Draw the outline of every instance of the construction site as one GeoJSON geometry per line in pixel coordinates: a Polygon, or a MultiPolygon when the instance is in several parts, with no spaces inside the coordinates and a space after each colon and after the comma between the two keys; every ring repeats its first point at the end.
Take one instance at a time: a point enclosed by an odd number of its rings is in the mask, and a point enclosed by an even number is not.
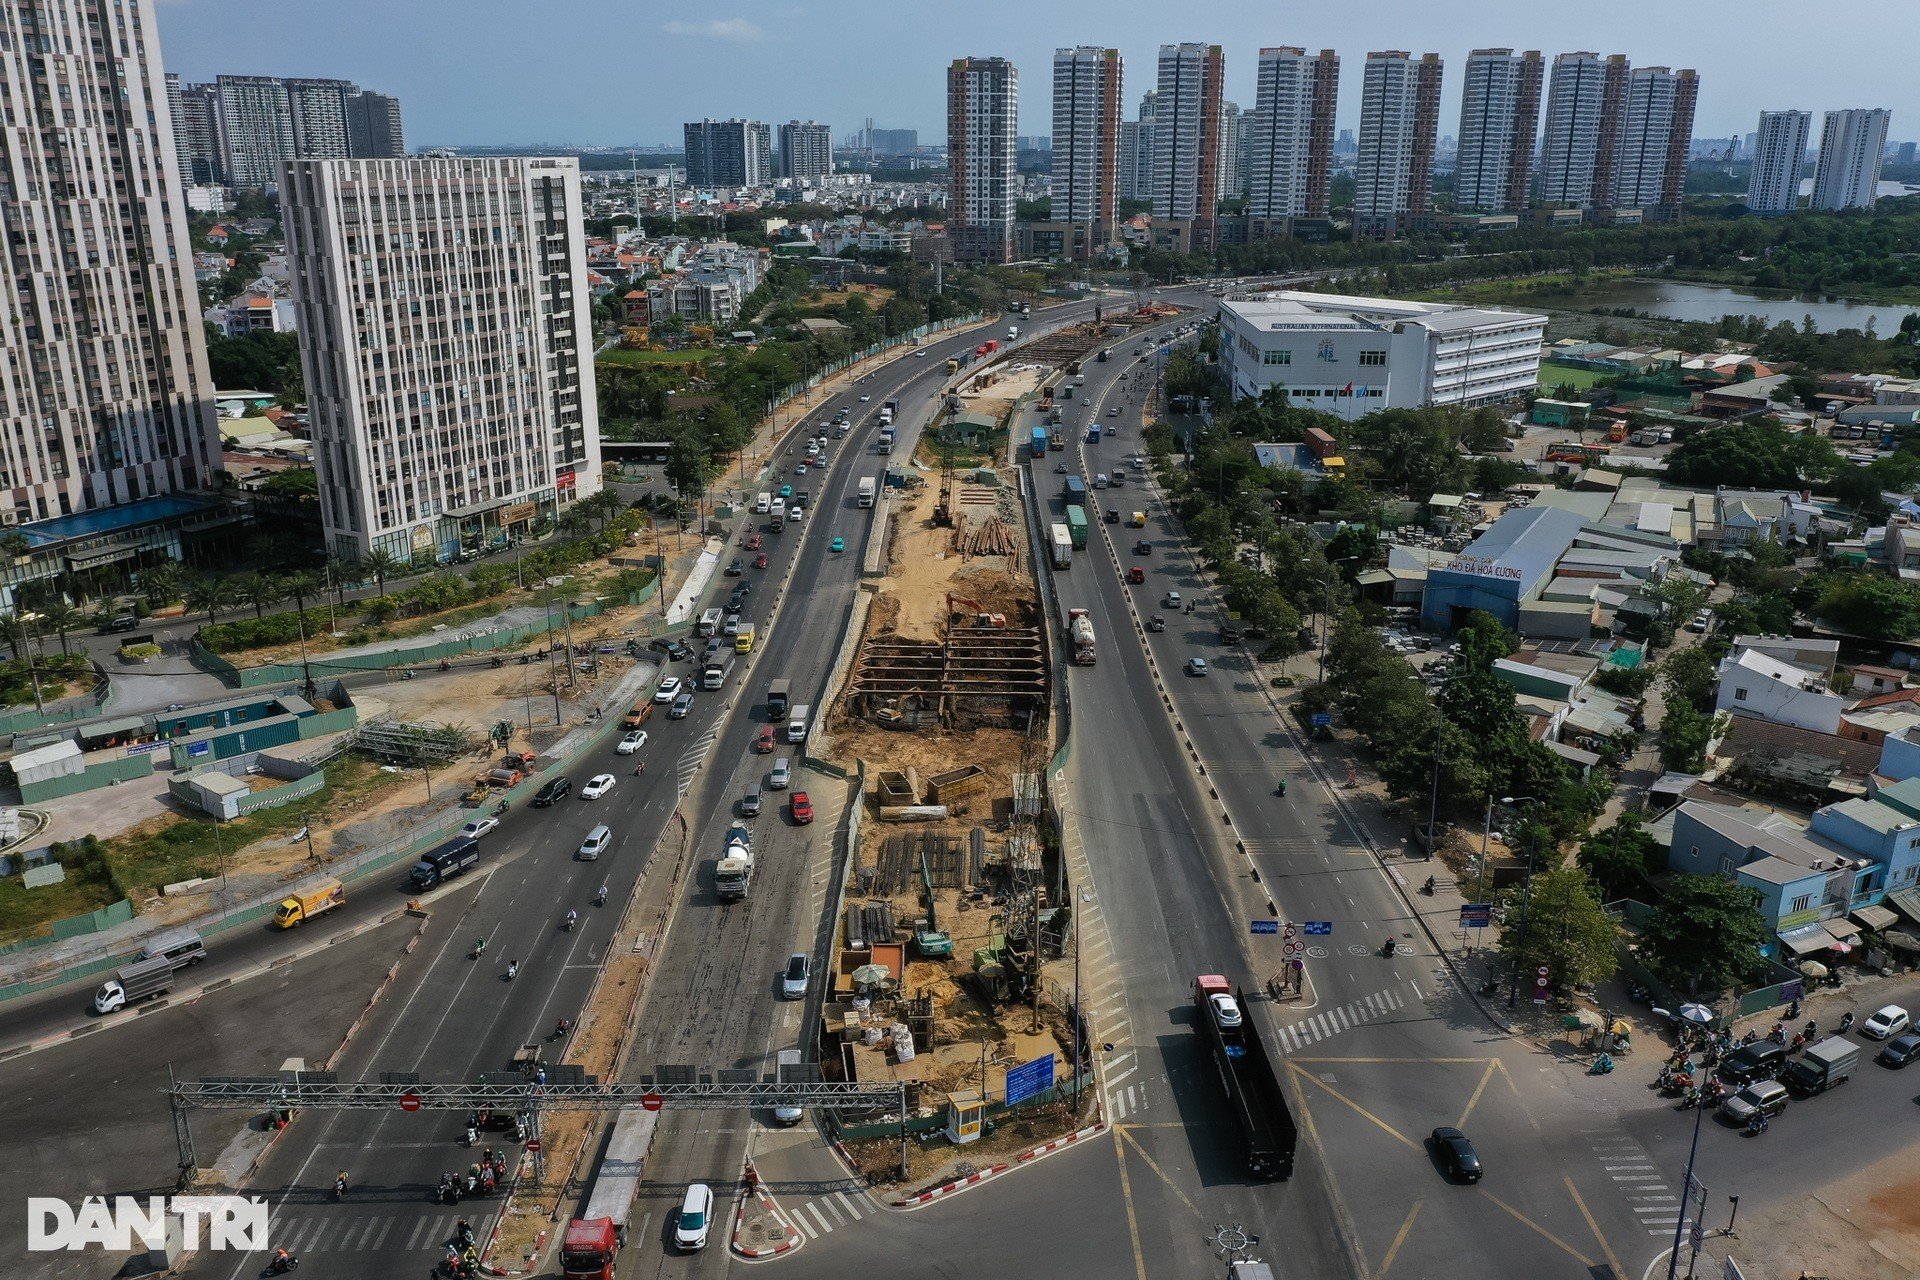
{"type": "MultiPolygon", "coordinates": [[[[839,1078],[913,1085],[906,1183],[917,1188],[1073,1131],[1092,1113],[1090,1047],[1072,1008],[1072,990],[1042,973],[1072,947],[1069,899],[1045,786],[1046,766],[1055,749],[1051,679],[1054,643],[1042,612],[1014,449],[980,450],[1060,373],[1125,336],[1112,325],[1083,325],[1049,337],[972,373],[940,405],[892,502],[884,555],[847,678],[829,711],[818,752],[862,779],[861,802],[820,1031],[822,1069],[839,1078]],[[966,438],[941,432],[959,423],[966,438]]],[[[845,1126],[846,1147],[875,1182],[900,1179],[899,1118],[845,1126]]]]}

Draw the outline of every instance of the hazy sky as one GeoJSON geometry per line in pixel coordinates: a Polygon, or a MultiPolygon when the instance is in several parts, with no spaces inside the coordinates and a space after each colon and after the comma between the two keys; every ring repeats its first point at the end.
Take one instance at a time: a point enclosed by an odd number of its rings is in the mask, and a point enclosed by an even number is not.
{"type": "Polygon", "coordinates": [[[1153,85],[1157,45],[1184,40],[1219,42],[1225,49],[1229,98],[1252,108],[1258,48],[1274,44],[1337,49],[1343,58],[1339,127],[1357,122],[1363,55],[1380,47],[1439,52],[1447,64],[1441,132],[1456,132],[1460,72],[1469,49],[1488,46],[1625,53],[1636,64],[1694,67],[1703,79],[1695,135],[1746,134],[1763,108],[1892,107],[1892,139],[1920,137],[1920,77],[1914,70],[1917,0],[1854,0],[1841,6],[1802,0],[1617,0],[1556,4],[1543,0],[1352,0],[1305,7],[1268,0],[1216,0],[1196,6],[1139,0],[725,0],[669,6],[632,0],[158,0],[165,66],[192,82],[223,73],[341,77],[402,98],[409,146],[478,143],[679,144],[681,121],[702,116],[824,120],[841,139],[870,117],[881,127],[916,127],[925,143],[944,140],[944,66],[953,56],[1009,56],[1021,71],[1021,134],[1051,132],[1051,51],[1061,44],[1118,46],[1126,61],[1126,116],[1153,85]]]}

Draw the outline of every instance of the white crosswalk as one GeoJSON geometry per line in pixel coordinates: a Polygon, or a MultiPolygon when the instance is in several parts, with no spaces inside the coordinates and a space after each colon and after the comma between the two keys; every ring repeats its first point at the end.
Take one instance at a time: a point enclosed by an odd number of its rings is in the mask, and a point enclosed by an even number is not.
{"type": "Polygon", "coordinates": [[[831,1191],[797,1203],[782,1201],[781,1206],[788,1219],[810,1240],[830,1233],[838,1227],[848,1226],[875,1212],[877,1207],[857,1187],[843,1190],[831,1191]]]}
{"type": "Polygon", "coordinates": [[[425,1214],[409,1213],[367,1215],[348,1212],[274,1218],[269,1231],[272,1244],[297,1255],[313,1253],[376,1252],[389,1249],[431,1251],[436,1259],[453,1236],[459,1219],[466,1215],[478,1238],[485,1239],[491,1229],[493,1214],[448,1209],[425,1214]]]}
{"type": "Polygon", "coordinates": [[[1410,1007],[1419,1008],[1421,998],[1418,988],[1409,980],[1404,995],[1400,987],[1390,988],[1308,1016],[1281,1028],[1279,1039],[1282,1052],[1299,1051],[1362,1025],[1384,1019],[1410,1007]]]}
{"type": "Polygon", "coordinates": [[[1650,1236],[1671,1237],[1682,1213],[1682,1197],[1635,1139],[1617,1129],[1587,1130],[1586,1139],[1594,1159],[1628,1204],[1629,1208],[1650,1236]]]}

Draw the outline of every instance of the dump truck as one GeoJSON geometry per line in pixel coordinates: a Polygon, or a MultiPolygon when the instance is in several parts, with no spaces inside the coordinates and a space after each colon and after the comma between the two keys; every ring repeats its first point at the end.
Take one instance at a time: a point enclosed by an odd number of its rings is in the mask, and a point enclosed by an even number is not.
{"type": "Polygon", "coordinates": [[[1096,664],[1095,633],[1087,608],[1071,608],[1068,612],[1067,633],[1072,652],[1072,660],[1075,665],[1091,666],[1096,664]]]}
{"type": "Polygon", "coordinates": [[[746,897],[754,866],[751,831],[744,824],[736,824],[729,828],[725,849],[715,867],[715,894],[723,901],[737,901],[746,897]]]}
{"type": "Polygon", "coordinates": [[[1204,974],[1194,980],[1195,1025],[1207,1041],[1240,1138],[1241,1155],[1248,1173],[1256,1177],[1282,1179],[1291,1176],[1298,1134],[1270,1056],[1254,1024],[1244,993],[1232,989],[1224,975],[1204,974]]]}
{"type": "Polygon", "coordinates": [[[316,916],[343,905],[345,901],[344,887],[338,879],[329,877],[309,888],[298,890],[278,904],[274,916],[275,926],[282,929],[293,928],[316,916]]]}
{"type": "Polygon", "coordinates": [[[92,1001],[93,1011],[102,1014],[110,1013],[135,1002],[169,991],[173,985],[175,969],[173,963],[163,955],[133,962],[119,969],[97,989],[92,1001]]]}
{"type": "Polygon", "coordinates": [[[1085,506],[1068,506],[1065,512],[1067,526],[1074,548],[1080,550],[1087,549],[1089,537],[1089,524],[1085,506]]]}
{"type": "Polygon", "coordinates": [[[1861,1047],[1842,1036],[1833,1036],[1806,1048],[1802,1056],[1787,1067],[1783,1079],[1790,1089],[1807,1096],[1822,1092],[1841,1083],[1853,1073],[1861,1056],[1861,1047]]]}
{"type": "Polygon", "coordinates": [[[1070,533],[1065,523],[1053,523],[1050,528],[1051,565],[1056,569],[1065,569],[1071,566],[1073,545],[1070,533]]]}
{"type": "Polygon", "coordinates": [[[620,1111],[598,1168],[592,1191],[582,1214],[569,1222],[563,1237],[560,1261],[564,1280],[614,1280],[618,1252],[627,1243],[627,1229],[659,1114],[652,1110],[620,1111]]]}

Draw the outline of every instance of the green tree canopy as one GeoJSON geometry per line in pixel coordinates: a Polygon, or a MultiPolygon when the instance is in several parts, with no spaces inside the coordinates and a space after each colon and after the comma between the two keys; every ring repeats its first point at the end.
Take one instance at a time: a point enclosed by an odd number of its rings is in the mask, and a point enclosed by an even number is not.
{"type": "Polygon", "coordinates": [[[1794,488],[1820,484],[1837,473],[1842,463],[1830,443],[1822,437],[1793,434],[1772,420],[1734,422],[1692,435],[1677,445],[1667,457],[1666,478],[1678,484],[1707,487],[1794,488]]]}
{"type": "Polygon", "coordinates": [[[1670,985],[1693,994],[1714,993],[1738,984],[1751,973],[1760,960],[1760,949],[1768,933],[1757,890],[1717,876],[1680,876],[1668,885],[1641,938],[1649,964],[1670,985]]]}
{"type": "Polygon", "coordinates": [[[1519,890],[1511,892],[1500,930],[1501,954],[1517,963],[1520,973],[1527,974],[1543,965],[1548,968],[1550,981],[1557,989],[1603,981],[1616,971],[1615,926],[1605,913],[1588,876],[1576,867],[1561,867],[1533,876],[1523,927],[1519,890]]]}
{"type": "Polygon", "coordinates": [[[1643,895],[1649,887],[1657,853],[1657,846],[1636,815],[1629,813],[1621,816],[1612,826],[1592,833],[1582,843],[1577,855],[1577,863],[1595,882],[1606,900],[1643,895]]]}

